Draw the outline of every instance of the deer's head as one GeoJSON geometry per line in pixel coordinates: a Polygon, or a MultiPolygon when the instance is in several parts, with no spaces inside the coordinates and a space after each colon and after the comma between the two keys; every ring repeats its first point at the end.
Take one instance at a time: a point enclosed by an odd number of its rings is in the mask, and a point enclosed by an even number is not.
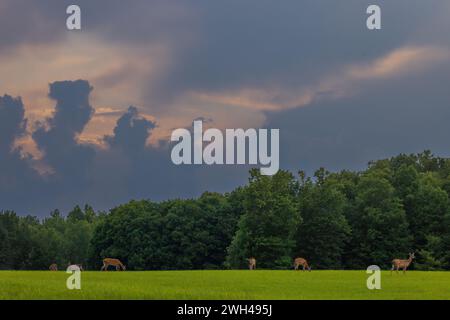
{"type": "Polygon", "coordinates": [[[411,260],[415,258],[415,254],[413,253],[409,253],[409,257],[411,260]]]}

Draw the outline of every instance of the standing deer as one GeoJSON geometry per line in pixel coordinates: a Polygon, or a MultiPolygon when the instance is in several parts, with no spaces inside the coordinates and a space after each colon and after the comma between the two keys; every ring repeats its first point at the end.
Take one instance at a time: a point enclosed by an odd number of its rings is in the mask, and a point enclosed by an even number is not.
{"type": "Polygon", "coordinates": [[[49,268],[50,271],[58,271],[58,269],[57,264],[54,263],[50,265],[49,268]]]}
{"type": "Polygon", "coordinates": [[[308,271],[311,271],[311,267],[308,264],[307,260],[299,257],[294,260],[294,266],[295,270],[298,270],[299,266],[302,266],[304,272],[307,268],[308,271]]]}
{"type": "Polygon", "coordinates": [[[118,271],[120,270],[125,271],[126,269],[119,259],[110,258],[106,258],[104,259],[103,260],[103,265],[101,269],[101,271],[107,271],[108,266],[115,266],[116,270],[118,271]]]}
{"type": "Polygon", "coordinates": [[[405,273],[407,268],[408,268],[412,261],[415,257],[414,253],[409,253],[409,258],[406,260],[396,259],[392,260],[392,266],[391,273],[392,275],[392,271],[395,269],[398,274],[399,267],[403,269],[403,273],[405,273]]]}
{"type": "Polygon", "coordinates": [[[256,269],[256,259],[253,257],[252,257],[248,259],[247,260],[249,264],[249,269],[252,270],[256,269]]]}

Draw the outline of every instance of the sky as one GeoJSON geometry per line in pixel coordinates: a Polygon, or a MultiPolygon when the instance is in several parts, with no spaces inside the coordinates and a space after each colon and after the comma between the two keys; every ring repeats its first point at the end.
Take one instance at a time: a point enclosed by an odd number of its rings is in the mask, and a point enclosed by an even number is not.
{"type": "Polygon", "coordinates": [[[47,0],[0,0],[0,210],[14,210],[20,214],[47,215],[56,207],[65,213],[75,205],[89,203],[99,210],[106,210],[132,199],[158,200],[195,197],[206,191],[227,192],[246,183],[249,166],[175,166],[170,159],[170,133],[177,128],[190,128],[194,119],[204,119],[210,128],[276,128],[280,130],[280,168],[293,171],[304,170],[310,175],[321,166],[331,171],[364,169],[369,161],[406,153],[420,152],[428,148],[438,156],[450,157],[450,36],[450,2],[446,0],[346,1],[318,0],[246,0],[209,1],[203,0],[134,0],[126,4],[118,0],[75,1],[47,0]],[[66,27],[66,9],[72,3],[81,7],[82,31],[69,31],[66,27]],[[366,26],[366,9],[371,3],[381,6],[382,30],[369,31],[366,26]]]}

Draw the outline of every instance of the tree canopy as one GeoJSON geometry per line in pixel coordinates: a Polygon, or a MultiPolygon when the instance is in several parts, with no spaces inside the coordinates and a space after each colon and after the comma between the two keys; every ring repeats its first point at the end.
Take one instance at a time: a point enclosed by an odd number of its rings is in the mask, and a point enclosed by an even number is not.
{"type": "Polygon", "coordinates": [[[245,268],[249,257],[256,257],[258,268],[291,269],[294,257],[304,257],[316,269],[362,269],[373,263],[388,269],[393,258],[406,258],[409,252],[416,252],[417,261],[411,267],[423,270],[450,270],[450,160],[433,156],[429,150],[419,154],[401,155],[388,159],[370,162],[366,170],[357,172],[345,171],[331,173],[322,167],[310,178],[300,171],[297,176],[282,170],[272,176],[261,175],[258,170],[251,170],[248,183],[226,194],[206,192],[196,199],[177,199],[155,202],[149,200],[131,201],[116,207],[108,212],[96,212],[91,206],[77,207],[64,215],[56,209],[43,219],[29,216],[20,216],[12,211],[0,211],[0,269],[46,270],[52,262],[63,268],[72,263],[82,264],[89,269],[100,269],[104,257],[120,258],[130,270],[161,270],[245,268]]]}

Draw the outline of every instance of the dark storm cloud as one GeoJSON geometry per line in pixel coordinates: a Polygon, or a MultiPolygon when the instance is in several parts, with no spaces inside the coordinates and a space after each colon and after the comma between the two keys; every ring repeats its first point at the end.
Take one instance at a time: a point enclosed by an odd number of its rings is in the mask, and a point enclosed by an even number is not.
{"type": "MultiPolygon", "coordinates": [[[[277,2],[267,0],[239,1],[148,1],[138,0],[126,4],[122,1],[74,1],[82,7],[84,32],[133,50],[139,50],[153,44],[164,44],[171,49],[168,66],[157,79],[148,80],[147,98],[156,114],[167,112],[171,101],[188,91],[219,92],[249,87],[262,88],[275,84],[292,93],[305,86],[313,86],[325,76],[338,75],[348,65],[369,63],[400,48],[411,46],[450,48],[450,19],[446,16],[450,8],[448,0],[424,0],[376,1],[382,8],[383,31],[369,32],[365,27],[366,7],[374,1],[307,1],[289,0],[277,2]]],[[[43,156],[42,160],[24,157],[12,147],[14,141],[25,133],[24,109],[20,100],[4,96],[0,101],[0,189],[0,202],[3,208],[16,209],[20,212],[45,215],[55,207],[67,210],[75,204],[87,202],[99,209],[106,209],[130,199],[150,198],[156,200],[169,198],[198,196],[202,191],[227,191],[246,181],[247,166],[174,166],[170,159],[170,144],[157,147],[146,145],[156,124],[140,115],[137,108],[131,108],[120,116],[112,135],[105,138],[106,149],[80,143],[77,138],[90,120],[94,111],[89,101],[91,87],[87,81],[54,82],[50,87],[50,97],[56,101],[55,113],[32,134],[43,156]],[[42,162],[53,170],[51,174],[40,176],[31,168],[37,162],[42,162]]],[[[316,99],[307,107],[269,113],[264,127],[280,129],[281,168],[305,169],[310,173],[321,165],[333,170],[362,168],[370,160],[405,152],[418,152],[428,147],[441,156],[450,156],[449,134],[450,100],[448,92],[450,69],[443,64],[431,70],[399,77],[355,81],[349,85],[355,92],[335,100],[332,92],[322,93],[330,99],[316,99]]],[[[2,0],[0,4],[0,50],[28,43],[46,43],[58,41],[69,35],[65,29],[65,9],[72,1],[43,0],[39,1],[2,0]]]]}
{"type": "Polygon", "coordinates": [[[18,45],[25,44],[40,44],[52,42],[61,39],[64,29],[60,27],[65,25],[65,17],[60,14],[66,12],[58,10],[62,8],[62,2],[60,1],[51,3],[47,1],[11,0],[0,0],[0,51],[13,48],[18,45]]]}
{"type": "Polygon", "coordinates": [[[154,200],[162,200],[172,197],[192,197],[200,195],[204,190],[223,191],[225,187],[230,189],[235,186],[236,181],[244,182],[246,167],[237,168],[206,168],[202,166],[181,167],[173,165],[170,158],[169,144],[162,144],[158,147],[148,146],[146,143],[155,127],[155,122],[149,120],[140,115],[137,108],[131,106],[118,120],[112,135],[104,138],[108,148],[99,148],[79,142],[77,136],[91,119],[94,110],[89,101],[92,88],[86,80],[56,82],[51,84],[49,95],[56,103],[54,114],[43,123],[33,132],[32,136],[43,155],[42,159],[21,156],[20,151],[13,148],[14,141],[25,134],[24,107],[21,100],[6,96],[0,98],[0,157],[0,201],[3,209],[13,209],[23,214],[47,215],[51,209],[58,208],[65,212],[76,204],[89,203],[100,209],[106,209],[132,199],[150,198],[154,200]],[[44,164],[50,168],[51,172],[41,176],[32,167],[37,164],[44,164]]]}
{"type": "Polygon", "coordinates": [[[218,91],[238,89],[244,86],[256,87],[277,84],[294,91],[301,86],[313,84],[325,75],[334,72],[349,63],[370,61],[399,47],[410,44],[450,44],[446,32],[435,32],[450,28],[450,23],[446,16],[450,6],[446,0],[432,0],[425,3],[419,0],[376,1],[382,8],[383,32],[370,32],[365,28],[366,8],[374,1],[348,0],[344,3],[330,0],[316,1],[287,0],[279,3],[270,0],[190,1],[136,0],[129,6],[118,0],[76,1],[43,0],[34,2],[5,0],[5,9],[0,10],[1,46],[18,42],[41,42],[60,39],[71,35],[65,28],[65,9],[69,4],[76,3],[82,8],[83,32],[94,34],[102,39],[138,50],[143,46],[166,45],[170,48],[170,61],[164,73],[156,79],[149,79],[146,92],[154,113],[163,113],[168,111],[172,101],[187,91],[218,91]]]}
{"type": "Polygon", "coordinates": [[[220,168],[216,167],[194,166],[177,166],[172,163],[170,156],[171,149],[169,143],[163,141],[158,147],[146,145],[146,141],[151,137],[152,129],[156,126],[155,122],[149,121],[140,115],[137,108],[131,106],[118,120],[112,136],[108,136],[104,138],[110,148],[104,150],[98,150],[93,171],[94,182],[88,196],[90,202],[101,207],[109,206],[133,199],[148,198],[155,200],[164,200],[169,198],[192,197],[198,196],[206,190],[222,192],[234,188],[237,182],[243,184],[246,180],[246,173],[249,168],[248,166],[220,168]]]}
{"type": "Polygon", "coordinates": [[[448,84],[450,80],[450,66],[441,64],[440,70],[414,77],[408,77],[408,81],[391,80],[376,83],[364,94],[336,101],[317,103],[307,107],[276,113],[268,114],[267,127],[281,128],[280,145],[282,163],[283,167],[295,170],[299,168],[304,169],[310,174],[322,166],[330,170],[353,169],[363,169],[369,161],[396,155],[400,153],[415,153],[428,149],[440,156],[450,157],[450,127],[448,123],[450,116],[450,96],[448,92],[448,84]]]}
{"type": "Polygon", "coordinates": [[[76,3],[82,7],[83,32],[94,34],[102,39],[138,50],[144,45],[167,45],[170,49],[170,62],[164,73],[156,79],[150,79],[147,88],[148,98],[155,113],[166,113],[172,100],[187,91],[217,91],[238,89],[244,86],[256,87],[276,84],[295,91],[300,86],[313,84],[324,75],[337,70],[348,63],[370,61],[401,46],[411,44],[450,43],[445,33],[436,32],[450,27],[446,14],[450,8],[450,3],[442,0],[432,0],[425,3],[419,0],[376,1],[382,8],[383,32],[368,32],[365,27],[366,7],[374,1],[364,0],[329,1],[308,1],[288,0],[278,3],[269,0],[193,1],[134,0],[131,6],[117,0],[90,1],[86,0],[70,1],[44,0],[35,2],[25,1],[14,2],[7,0],[6,10],[0,11],[0,22],[6,25],[1,29],[5,34],[1,45],[11,42],[26,41],[36,42],[59,39],[70,34],[65,29],[65,9],[69,4],[76,3]]]}
{"type": "Polygon", "coordinates": [[[39,127],[32,135],[39,149],[43,152],[44,156],[43,161],[49,165],[55,170],[55,174],[61,179],[69,181],[71,188],[76,188],[87,179],[88,170],[93,159],[94,155],[94,150],[90,146],[79,144],[77,138],[92,117],[94,110],[89,103],[89,95],[92,89],[87,81],[79,80],[77,81],[68,81],[56,82],[50,85],[49,97],[56,101],[55,111],[52,117],[39,127]]]}
{"type": "MultiPolygon", "coordinates": [[[[325,75],[338,71],[347,64],[357,62],[367,62],[379,57],[401,46],[414,43],[418,31],[430,25],[441,12],[448,12],[449,4],[441,0],[431,1],[426,5],[421,1],[376,1],[382,8],[384,32],[368,32],[365,26],[367,16],[366,9],[374,1],[349,0],[344,3],[340,1],[304,1],[290,0],[276,3],[270,0],[254,1],[203,1],[192,4],[199,20],[198,33],[195,44],[187,47],[178,54],[176,64],[160,86],[159,97],[170,97],[188,90],[204,90],[223,91],[240,88],[244,86],[255,87],[276,84],[293,91],[304,85],[311,85],[325,75]]],[[[450,43],[449,39],[443,34],[435,37],[435,32],[430,32],[436,39],[422,38],[420,42],[450,43]]],[[[167,110],[165,104],[161,102],[160,107],[167,110]]]]}
{"type": "Polygon", "coordinates": [[[20,98],[14,98],[7,95],[0,97],[0,202],[2,205],[2,209],[27,209],[30,207],[25,203],[24,198],[28,197],[28,202],[33,202],[34,195],[38,196],[39,189],[36,183],[40,182],[38,174],[31,168],[31,158],[27,156],[22,156],[20,149],[14,148],[14,141],[25,134],[26,121],[24,117],[24,107],[20,98]]]}
{"type": "Polygon", "coordinates": [[[128,151],[137,150],[145,148],[146,142],[152,129],[155,128],[155,123],[139,116],[138,110],[136,107],[130,106],[125,114],[124,114],[118,119],[116,127],[114,129],[114,135],[105,137],[105,141],[112,147],[121,148],[128,151]]]}
{"type": "Polygon", "coordinates": [[[15,139],[25,134],[26,128],[26,121],[24,118],[24,114],[25,112],[23,104],[20,98],[14,98],[8,95],[4,95],[3,97],[0,97],[0,118],[2,122],[0,128],[0,151],[2,154],[9,153],[13,146],[15,139]]]}
{"type": "Polygon", "coordinates": [[[80,6],[82,10],[82,30],[89,33],[98,32],[103,38],[122,43],[167,42],[174,42],[181,43],[190,31],[188,26],[192,26],[194,22],[191,18],[189,7],[181,1],[170,2],[162,0],[135,0],[129,5],[120,0],[79,0],[75,1],[67,0],[41,0],[37,1],[23,0],[0,0],[0,50],[11,48],[23,44],[42,44],[60,41],[69,36],[70,32],[66,28],[66,20],[68,16],[65,11],[69,5],[75,4],[80,6]]]}

